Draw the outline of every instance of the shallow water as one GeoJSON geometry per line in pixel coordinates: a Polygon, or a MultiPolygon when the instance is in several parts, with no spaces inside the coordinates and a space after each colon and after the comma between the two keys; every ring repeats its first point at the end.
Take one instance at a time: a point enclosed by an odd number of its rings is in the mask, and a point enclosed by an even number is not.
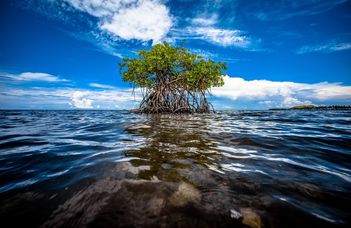
{"type": "Polygon", "coordinates": [[[330,226],[351,227],[351,111],[239,111],[221,112],[209,115],[164,115],[152,116],[131,114],[126,111],[0,111],[0,220],[3,227],[16,227],[23,224],[27,227],[85,227],[139,226],[218,227],[236,226],[267,227],[330,226]]]}

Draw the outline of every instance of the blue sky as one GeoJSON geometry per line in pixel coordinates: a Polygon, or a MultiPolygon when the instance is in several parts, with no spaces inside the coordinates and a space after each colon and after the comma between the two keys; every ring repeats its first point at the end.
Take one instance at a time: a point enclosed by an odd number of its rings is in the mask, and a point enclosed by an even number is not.
{"type": "Polygon", "coordinates": [[[0,109],[122,109],[136,107],[140,98],[139,92],[132,96],[130,85],[122,82],[117,68],[122,57],[133,57],[136,50],[147,49],[158,43],[166,41],[176,45],[186,39],[186,47],[193,52],[215,60],[226,62],[228,66],[224,87],[212,89],[212,101],[216,109],[265,109],[273,107],[286,107],[303,104],[328,104],[351,105],[351,1],[345,0],[283,0],[270,1],[236,0],[197,1],[187,0],[170,1],[154,0],[29,0],[17,1],[0,1],[0,109]]]}

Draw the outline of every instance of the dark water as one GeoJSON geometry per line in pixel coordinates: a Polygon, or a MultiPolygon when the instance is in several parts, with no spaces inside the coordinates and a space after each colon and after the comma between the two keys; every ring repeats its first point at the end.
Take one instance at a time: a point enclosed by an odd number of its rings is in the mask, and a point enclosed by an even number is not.
{"type": "Polygon", "coordinates": [[[243,111],[223,112],[209,115],[155,116],[137,115],[122,111],[0,111],[0,227],[80,227],[163,226],[186,227],[325,227],[351,227],[351,111],[243,111]]]}

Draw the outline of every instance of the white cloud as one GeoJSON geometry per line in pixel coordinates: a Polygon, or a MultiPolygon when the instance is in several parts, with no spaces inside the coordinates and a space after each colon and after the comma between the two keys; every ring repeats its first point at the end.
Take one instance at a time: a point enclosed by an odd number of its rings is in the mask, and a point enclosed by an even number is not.
{"type": "Polygon", "coordinates": [[[312,84],[289,82],[284,82],[264,80],[250,80],[248,81],[242,78],[225,76],[224,81],[225,83],[223,87],[218,87],[212,88],[212,94],[218,97],[223,97],[235,101],[255,102],[268,107],[289,107],[297,105],[313,103],[346,101],[351,102],[351,86],[344,86],[337,83],[326,83],[328,82],[312,84]]]}
{"type": "MultiPolygon", "coordinates": [[[[225,86],[213,88],[211,91],[213,95],[214,103],[216,109],[228,108],[249,109],[255,108],[262,109],[277,107],[289,107],[304,104],[335,104],[350,105],[351,101],[351,86],[345,86],[338,83],[330,83],[326,82],[311,84],[306,83],[284,82],[264,80],[245,80],[244,78],[224,76],[225,86]]],[[[77,108],[100,109],[125,109],[136,108],[142,98],[140,90],[136,90],[134,96],[131,89],[113,88],[105,90],[94,90],[75,88],[53,88],[37,87],[27,88],[19,87],[15,88],[10,84],[0,84],[0,109],[7,109],[11,108],[16,109],[20,108],[31,109],[68,109],[77,108]]]]}
{"type": "Polygon", "coordinates": [[[233,56],[219,55],[217,54],[207,50],[203,49],[194,49],[190,48],[189,50],[190,52],[198,55],[203,57],[203,58],[207,60],[211,59],[215,61],[220,61],[226,63],[232,63],[240,61],[240,59],[236,58],[231,57],[233,56]]]}
{"type": "Polygon", "coordinates": [[[111,32],[126,40],[135,39],[145,41],[152,40],[154,44],[160,42],[166,35],[172,25],[172,21],[169,15],[167,7],[161,4],[157,1],[142,1],[137,7],[127,8],[120,11],[122,12],[115,14],[109,22],[104,22],[101,26],[101,28],[111,32]]]}
{"type": "Polygon", "coordinates": [[[322,83],[321,84],[317,84],[317,89],[314,90],[316,98],[320,100],[339,99],[348,99],[351,103],[351,86],[343,86],[338,84],[322,83]]]}
{"type": "Polygon", "coordinates": [[[331,41],[331,42],[318,45],[306,46],[304,46],[298,49],[296,53],[299,54],[303,54],[311,52],[322,52],[329,53],[339,51],[347,50],[351,49],[351,43],[340,43],[333,41],[331,41]]]}
{"type": "Polygon", "coordinates": [[[108,89],[113,89],[116,87],[112,86],[103,84],[95,83],[90,83],[89,86],[97,88],[108,89]]]}
{"type": "Polygon", "coordinates": [[[133,0],[121,0],[117,1],[111,0],[67,0],[72,6],[93,16],[98,17],[109,16],[120,9],[127,6],[129,4],[134,4],[139,1],[133,0]]]}
{"type": "MultiPolygon", "coordinates": [[[[65,10],[71,12],[77,9],[90,15],[98,20],[91,20],[91,18],[79,17],[80,18],[85,18],[90,27],[90,31],[85,33],[76,34],[72,34],[75,38],[86,40],[94,44],[106,52],[120,58],[129,54],[132,46],[125,46],[131,44],[123,41],[140,41],[144,44],[148,41],[152,41],[153,45],[164,41],[172,43],[177,40],[190,39],[204,40],[213,44],[223,46],[231,46],[241,48],[250,51],[263,50],[257,47],[261,41],[250,37],[247,32],[235,29],[229,27],[223,28],[219,19],[219,8],[222,4],[221,1],[208,2],[196,7],[197,15],[193,18],[189,18],[181,19],[182,12],[178,11],[173,11],[177,14],[173,16],[167,4],[169,0],[68,0],[64,0],[66,4],[55,5],[60,11],[65,10]],[[199,9],[203,9],[201,14],[199,9]],[[212,10],[208,10],[210,6],[212,10]],[[127,53],[120,53],[122,51],[127,53]]],[[[59,15],[64,15],[64,12],[60,12],[59,15]]],[[[48,15],[55,14],[50,11],[48,15]]],[[[229,20],[227,16],[225,20],[229,20]]],[[[230,21],[234,18],[230,17],[230,21]]]]}
{"type": "Polygon", "coordinates": [[[5,73],[6,74],[1,74],[1,76],[14,80],[21,81],[36,81],[55,82],[69,82],[69,80],[60,78],[61,77],[56,76],[46,73],[39,73],[27,72],[23,72],[25,73],[17,74],[18,75],[13,74],[9,74],[5,73]]]}
{"type": "Polygon", "coordinates": [[[232,30],[222,29],[211,27],[195,27],[197,28],[193,28],[193,32],[198,35],[204,40],[223,46],[235,46],[243,48],[248,47],[251,43],[249,38],[247,36],[243,35],[243,32],[239,30],[232,30]]]}
{"type": "Polygon", "coordinates": [[[256,51],[261,49],[255,47],[260,44],[260,40],[254,40],[250,37],[244,32],[240,30],[223,29],[212,26],[196,26],[192,25],[183,29],[172,29],[173,34],[173,38],[178,39],[187,39],[202,40],[213,44],[227,47],[231,46],[247,50],[256,51]]]}
{"type": "Polygon", "coordinates": [[[117,57],[121,59],[123,59],[124,58],[122,54],[116,52],[112,52],[112,55],[117,57]]]}
{"type": "Polygon", "coordinates": [[[252,47],[256,42],[243,31],[235,29],[224,29],[217,26],[218,22],[218,15],[215,13],[209,15],[203,14],[194,18],[189,18],[186,20],[191,22],[190,25],[185,27],[186,28],[174,29],[172,30],[173,34],[172,35],[177,39],[194,39],[203,40],[209,42],[213,44],[227,47],[228,46],[232,46],[249,50],[253,50],[252,47]]]}
{"type": "Polygon", "coordinates": [[[116,107],[122,108],[132,108],[136,103],[136,102],[141,100],[141,96],[138,90],[134,96],[131,89],[119,89],[115,88],[114,90],[97,91],[87,90],[77,90],[70,94],[71,102],[69,104],[76,108],[83,108],[106,109],[116,109],[116,107]]]}
{"type": "Polygon", "coordinates": [[[197,17],[192,19],[192,24],[199,26],[211,26],[217,23],[218,14],[217,16],[217,14],[213,14],[210,16],[203,16],[197,17]]]}
{"type": "Polygon", "coordinates": [[[132,94],[132,89],[115,88],[110,90],[99,91],[75,88],[55,88],[57,89],[40,87],[30,88],[1,87],[0,100],[0,108],[5,109],[11,108],[42,109],[69,109],[73,108],[96,109],[116,109],[116,107],[123,109],[135,108],[137,105],[141,98],[140,92],[136,91],[135,95],[132,94]]]}
{"type": "Polygon", "coordinates": [[[88,92],[77,91],[73,93],[71,99],[72,102],[69,104],[76,108],[89,109],[93,108],[92,104],[93,102],[94,101],[85,97],[85,96],[89,94],[88,92]]]}
{"type": "Polygon", "coordinates": [[[88,0],[67,0],[72,6],[93,16],[99,18],[100,22],[100,28],[113,34],[125,40],[129,40],[134,39],[144,41],[148,41],[152,40],[154,44],[158,43],[165,38],[173,23],[173,21],[168,8],[159,0],[122,0],[118,1],[108,0],[96,0],[92,1],[88,0]]]}

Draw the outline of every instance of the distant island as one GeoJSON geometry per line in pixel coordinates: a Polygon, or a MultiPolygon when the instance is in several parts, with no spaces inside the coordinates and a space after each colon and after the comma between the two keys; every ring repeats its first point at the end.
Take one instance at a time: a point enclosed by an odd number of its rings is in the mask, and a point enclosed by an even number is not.
{"type": "Polygon", "coordinates": [[[268,110],[351,110],[351,106],[346,106],[334,105],[324,106],[306,105],[299,105],[301,106],[296,106],[289,108],[273,108],[268,110]]]}

